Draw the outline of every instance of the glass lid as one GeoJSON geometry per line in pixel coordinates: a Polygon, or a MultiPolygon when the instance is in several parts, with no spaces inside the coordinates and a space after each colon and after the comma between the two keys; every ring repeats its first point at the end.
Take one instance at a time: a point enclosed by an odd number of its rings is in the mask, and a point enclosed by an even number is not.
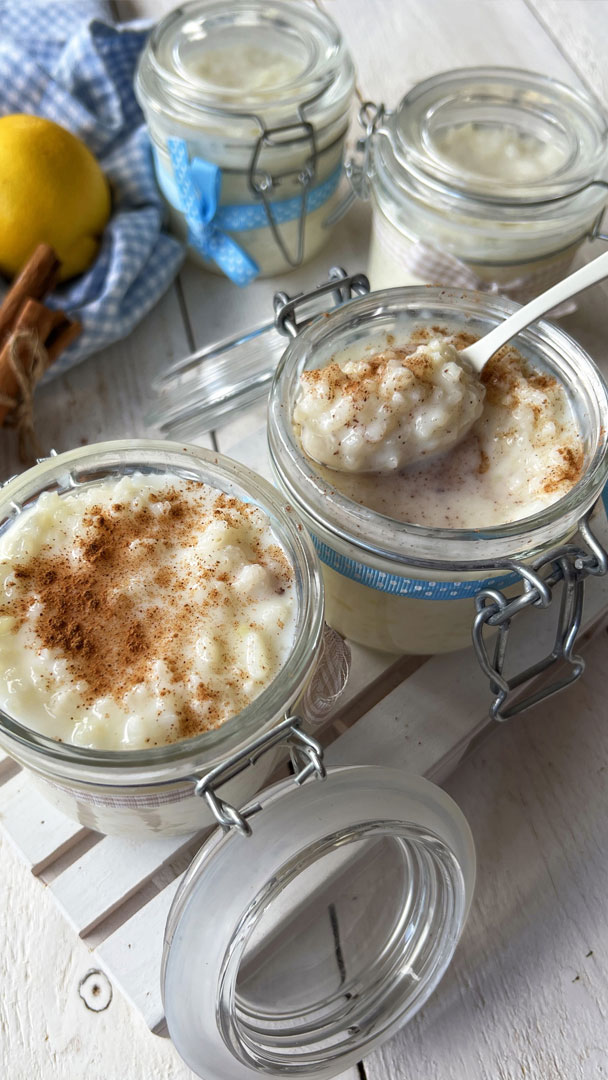
{"type": "Polygon", "coordinates": [[[415,86],[404,98],[385,124],[396,166],[426,184],[434,182],[473,197],[503,202],[541,202],[571,195],[594,180],[605,178],[608,154],[606,118],[598,104],[585,92],[573,89],[553,79],[522,70],[503,68],[469,68],[442,73],[415,86]]]}
{"type": "Polygon", "coordinates": [[[151,36],[139,77],[161,85],[171,98],[191,108],[237,114],[252,111],[264,116],[270,110],[294,111],[304,103],[314,104],[314,115],[350,94],[354,73],[352,62],[336,25],[325,13],[305,3],[282,0],[264,3],[259,0],[194,0],[178,7],[158,23],[151,36]]]}
{"type": "Polygon", "coordinates": [[[448,967],[466,919],[474,888],[475,858],[471,833],[461,811],[446,794],[426,780],[387,768],[361,766],[330,769],[324,781],[312,780],[297,788],[291,779],[276,784],[261,797],[262,810],[252,818],[252,835],[215,831],[195,858],[178,892],[168,918],[161,980],[170,1037],[191,1069],[206,1080],[248,1080],[262,1076],[330,1077],[342,1072],[408,1021],[427,999],[448,967]]]}

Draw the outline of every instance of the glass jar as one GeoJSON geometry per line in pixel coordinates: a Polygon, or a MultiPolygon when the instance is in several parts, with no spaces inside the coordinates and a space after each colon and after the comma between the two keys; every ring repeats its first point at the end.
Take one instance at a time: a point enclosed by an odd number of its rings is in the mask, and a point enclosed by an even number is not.
{"type": "Polygon", "coordinates": [[[606,117],[592,97],[552,79],[529,72],[505,68],[470,68],[441,73],[413,87],[393,113],[367,106],[362,110],[369,141],[363,182],[369,189],[374,212],[369,268],[372,288],[429,283],[499,292],[523,303],[563,277],[579,246],[597,230],[607,200],[608,158],[608,129],[606,117]]]}
{"type": "MultiPolygon", "coordinates": [[[[302,370],[322,367],[336,351],[392,333],[397,341],[407,339],[415,327],[436,325],[481,336],[516,309],[512,301],[426,286],[386,290],[356,299],[308,325],[291,341],[277,369],[269,402],[268,435],[271,464],[281,487],[309,529],[323,565],[328,623],[354,640],[379,649],[418,654],[446,652],[469,645],[477,598],[478,620],[490,617],[486,601],[503,610],[506,599],[524,580],[525,604],[549,602],[540,577],[543,566],[559,575],[556,565],[564,555],[563,573],[571,582],[570,558],[574,559],[572,573],[582,589],[583,564],[592,573],[605,573],[605,558],[589,534],[586,518],[602,490],[607,474],[608,389],[591,359],[579,345],[556,326],[543,321],[533,325],[514,338],[514,346],[538,369],[557,377],[566,388],[582,437],[584,460],[582,478],[563,498],[532,516],[511,523],[482,529],[440,529],[399,522],[351,501],[332,486],[328,470],[321,476],[303,453],[290,421],[302,370]],[[590,558],[568,544],[580,526],[593,552],[590,558]]],[[[573,623],[563,632],[571,635],[577,614],[572,612],[573,623]]],[[[494,675],[486,655],[485,670],[494,675]]]]}
{"type": "MultiPolygon", "coordinates": [[[[22,509],[32,504],[43,491],[66,492],[126,473],[167,474],[200,481],[249,502],[254,502],[266,513],[295,573],[297,615],[291,652],[275,679],[243,711],[214,730],[164,746],[141,750],[110,751],[91,749],[57,741],[36,732],[0,711],[0,745],[41,783],[45,793],[62,811],[94,830],[110,834],[133,835],[152,833],[177,834],[197,831],[215,821],[209,809],[195,794],[196,785],[254,738],[272,730],[296,709],[311,723],[320,718],[342,690],[348,670],[347,650],[337,635],[324,636],[322,583],[313,547],[291,511],[273,488],[249,470],[217,454],[192,446],[147,440],[132,440],[87,446],[49,459],[9,481],[0,492],[0,530],[8,529],[22,509]]],[[[240,805],[261,788],[273,770],[276,760],[271,754],[220,790],[240,805]]]]}
{"type": "Polygon", "coordinates": [[[343,1072],[392,1035],[422,1007],[445,972],[462,931],[472,899],[476,858],[470,831],[461,811],[443,791],[403,770],[360,766],[328,769],[324,782],[312,780],[296,788],[289,779],[263,793],[247,836],[216,830],[196,857],[180,885],[167,920],[161,977],[164,1006],[170,1035],[189,1068],[205,1080],[251,1080],[269,1076],[324,1080],[343,1072]]]}
{"type": "Polygon", "coordinates": [[[154,28],[138,65],[135,90],[148,125],[159,186],[167,202],[174,231],[188,241],[190,254],[207,268],[222,272],[241,285],[258,276],[283,272],[315,256],[330,235],[325,223],[336,203],[354,83],[354,66],[337,27],[329,17],[309,4],[279,0],[270,6],[259,0],[195,0],[172,11],[154,28]]]}

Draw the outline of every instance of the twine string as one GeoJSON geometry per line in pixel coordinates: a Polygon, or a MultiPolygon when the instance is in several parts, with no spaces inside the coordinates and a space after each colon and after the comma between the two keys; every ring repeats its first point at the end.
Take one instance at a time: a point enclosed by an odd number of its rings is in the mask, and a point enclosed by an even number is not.
{"type": "Polygon", "coordinates": [[[0,393],[0,404],[10,410],[6,423],[16,428],[18,436],[18,447],[20,460],[25,464],[43,455],[34,430],[33,395],[35,386],[48,367],[50,362],[48,354],[37,333],[32,330],[17,330],[9,337],[7,362],[15,378],[18,389],[16,396],[0,393]]]}

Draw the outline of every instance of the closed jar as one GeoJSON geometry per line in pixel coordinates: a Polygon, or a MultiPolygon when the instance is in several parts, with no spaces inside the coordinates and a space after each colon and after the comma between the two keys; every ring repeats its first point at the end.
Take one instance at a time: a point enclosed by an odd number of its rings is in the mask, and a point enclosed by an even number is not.
{"type": "Polygon", "coordinates": [[[417,327],[440,327],[481,337],[515,308],[510,301],[465,292],[413,287],[377,292],[356,300],[307,326],[290,344],[280,364],[270,394],[268,432],[270,458],[280,486],[311,533],[323,566],[328,623],[354,640],[385,651],[424,654],[455,650],[470,645],[476,595],[484,589],[506,589],[522,580],[513,564],[526,565],[571,537],[602,491],[607,472],[606,441],[608,398],[606,385],[591,359],[577,343],[551,323],[541,322],[520,333],[513,344],[536,370],[556,378],[565,389],[580,435],[583,459],[579,481],[560,499],[526,518],[484,528],[434,528],[398,520],[353,501],[340,492],[330,470],[321,470],[304,453],[291,421],[302,371],[324,367],[336,353],[392,335],[397,343],[407,340],[417,327]]]}
{"type": "Polygon", "coordinates": [[[136,92],[148,125],[159,186],[167,202],[173,229],[188,242],[190,254],[205,267],[223,273],[242,286],[257,277],[283,272],[315,256],[330,235],[325,223],[337,200],[354,78],[353,64],[337,27],[328,16],[308,4],[279,0],[270,7],[259,0],[236,0],[227,4],[212,0],[195,0],[168,14],[154,29],[141,58],[136,77],[136,92]]]}
{"type": "Polygon", "coordinates": [[[581,244],[595,233],[606,204],[608,168],[607,120],[599,105],[586,93],[535,73],[505,68],[471,68],[441,73],[413,87],[393,112],[379,111],[369,124],[369,150],[366,169],[374,216],[368,273],[374,289],[421,283],[435,283],[494,291],[523,302],[563,277],[581,244]]]}
{"type": "MultiPolygon", "coordinates": [[[[322,583],[313,547],[282,498],[267,483],[239,464],[198,448],[146,439],[93,445],[50,458],[5,484],[0,496],[1,533],[15,525],[21,513],[37,502],[43,492],[70,494],[111,479],[132,475],[167,477],[199,482],[262,510],[270,522],[272,533],[292,568],[295,593],[295,619],[286,657],[277,674],[243,710],[213,729],[163,745],[134,749],[97,749],[60,740],[27,727],[27,719],[0,712],[0,746],[34,776],[46,794],[61,810],[91,829],[111,834],[190,833],[215,821],[204,800],[195,794],[196,783],[242,748],[298,710],[298,716],[306,715],[311,723],[323,716],[345,683],[349,657],[337,635],[324,633],[322,583]]],[[[276,750],[219,789],[241,806],[261,787],[276,765],[276,750]]],[[[166,598],[169,613],[172,597],[166,598]]]]}

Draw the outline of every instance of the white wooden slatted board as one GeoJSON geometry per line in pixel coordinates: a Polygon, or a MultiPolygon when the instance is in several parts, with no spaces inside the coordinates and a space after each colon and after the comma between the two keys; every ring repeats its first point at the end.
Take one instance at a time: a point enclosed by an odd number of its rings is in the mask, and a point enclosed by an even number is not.
{"type": "MultiPolygon", "coordinates": [[[[73,930],[94,948],[98,963],[139,1011],[152,1031],[165,1034],[160,988],[160,965],[165,919],[182,874],[206,834],[135,841],[98,835],[70,821],[48,804],[30,777],[7,762],[0,769],[0,824],[34,875],[43,879],[73,930]]],[[[471,649],[443,656],[394,658],[353,644],[353,674],[337,710],[320,731],[329,764],[386,764],[442,781],[487,728],[489,692],[471,649]]],[[[552,622],[533,612],[513,643],[512,664],[530,663],[530,650],[547,651],[552,638],[552,622]]],[[[593,581],[584,611],[587,641],[608,621],[608,580],[593,581]]],[[[264,431],[256,430],[229,449],[238,460],[255,460],[259,472],[269,474],[264,452],[264,431]]],[[[258,422],[256,410],[238,421],[240,433],[258,422]]],[[[602,511],[594,527],[608,543],[608,524],[602,511]]]]}

